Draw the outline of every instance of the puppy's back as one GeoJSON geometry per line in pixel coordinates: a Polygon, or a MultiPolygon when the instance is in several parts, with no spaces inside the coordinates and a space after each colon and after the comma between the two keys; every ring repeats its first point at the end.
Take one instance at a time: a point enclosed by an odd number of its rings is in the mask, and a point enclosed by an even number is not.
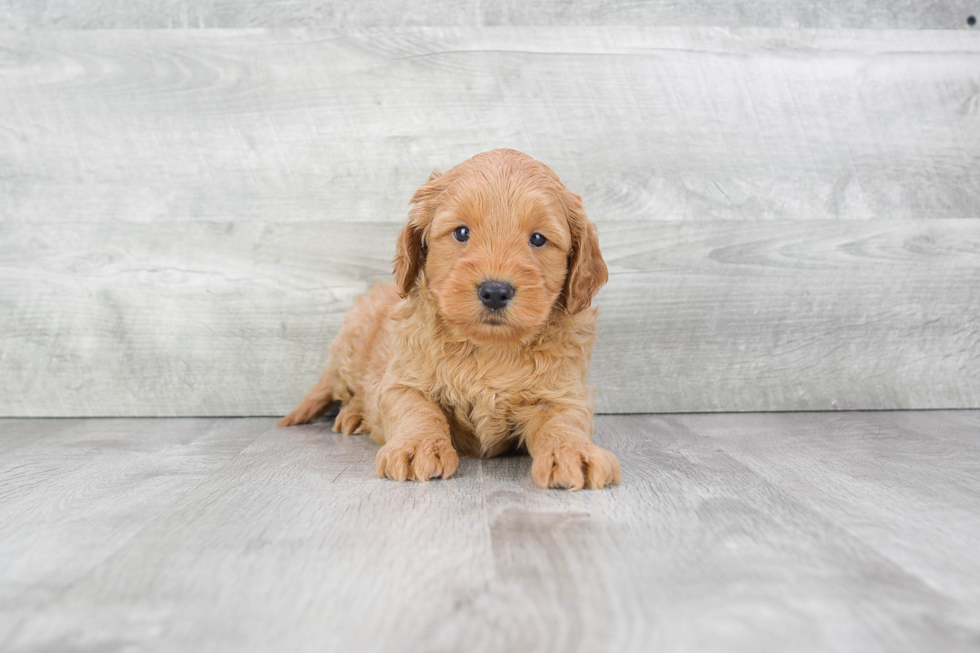
{"type": "Polygon", "coordinates": [[[342,327],[330,347],[331,359],[330,363],[334,368],[337,385],[335,397],[343,401],[350,400],[350,394],[363,395],[369,387],[377,383],[383,373],[385,364],[391,315],[395,307],[401,301],[394,283],[378,284],[358,298],[346,314],[342,327]]]}

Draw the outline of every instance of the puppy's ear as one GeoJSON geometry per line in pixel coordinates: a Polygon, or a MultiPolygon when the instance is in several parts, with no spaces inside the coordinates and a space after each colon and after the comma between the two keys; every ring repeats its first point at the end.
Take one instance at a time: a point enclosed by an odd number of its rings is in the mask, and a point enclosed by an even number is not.
{"type": "Polygon", "coordinates": [[[396,254],[393,262],[395,278],[399,294],[403,297],[407,296],[416,283],[420,272],[424,265],[426,253],[426,238],[436,207],[436,199],[446,186],[444,175],[435,169],[430,176],[428,182],[419,188],[410,201],[413,206],[409,213],[408,223],[401,232],[396,247],[396,254]]]}
{"type": "Polygon", "coordinates": [[[588,308],[597,292],[608,280],[608,270],[600,252],[596,225],[587,218],[581,196],[565,191],[562,195],[561,200],[567,216],[571,234],[572,247],[569,257],[568,267],[564,290],[564,304],[567,312],[574,315],[588,308]]]}

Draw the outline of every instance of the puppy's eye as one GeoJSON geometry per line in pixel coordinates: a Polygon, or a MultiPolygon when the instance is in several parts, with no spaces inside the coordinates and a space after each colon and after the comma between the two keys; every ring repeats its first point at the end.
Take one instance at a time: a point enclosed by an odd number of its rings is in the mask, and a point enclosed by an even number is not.
{"type": "Polygon", "coordinates": [[[459,242],[467,242],[470,236],[470,232],[469,228],[464,226],[460,226],[455,229],[452,233],[454,238],[459,242]]]}
{"type": "Polygon", "coordinates": [[[545,237],[539,233],[533,233],[529,240],[529,244],[533,247],[541,247],[546,244],[547,241],[545,237]]]}

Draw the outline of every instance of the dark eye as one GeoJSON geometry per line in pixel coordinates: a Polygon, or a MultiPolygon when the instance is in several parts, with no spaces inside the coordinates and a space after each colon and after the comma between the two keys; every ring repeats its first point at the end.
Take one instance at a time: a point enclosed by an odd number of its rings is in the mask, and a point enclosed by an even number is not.
{"type": "Polygon", "coordinates": [[[454,238],[459,242],[467,242],[470,236],[470,232],[469,228],[464,226],[460,226],[455,229],[452,233],[454,238]]]}
{"type": "Polygon", "coordinates": [[[529,244],[533,247],[542,247],[547,241],[545,237],[539,233],[533,233],[529,240],[529,244]]]}

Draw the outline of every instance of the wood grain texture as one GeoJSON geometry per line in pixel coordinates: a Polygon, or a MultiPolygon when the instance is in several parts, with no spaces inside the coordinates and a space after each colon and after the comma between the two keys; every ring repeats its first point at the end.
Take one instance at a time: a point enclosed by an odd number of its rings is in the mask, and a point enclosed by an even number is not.
{"type": "MultiPolygon", "coordinates": [[[[911,570],[929,586],[951,597],[980,602],[980,585],[961,583],[961,579],[980,575],[980,563],[973,554],[980,534],[974,513],[980,501],[980,426],[974,413],[953,413],[933,419],[928,413],[859,413],[805,420],[796,415],[748,415],[735,422],[722,416],[687,416],[685,424],[699,434],[720,442],[729,454],[766,479],[863,540],[881,541],[880,551],[898,566],[911,570]],[[900,538],[888,518],[910,509],[918,516],[901,527],[900,538]],[[930,545],[937,556],[922,557],[920,551],[930,545]],[[846,442],[847,455],[840,455],[841,442],[846,442]],[[901,469],[915,470],[909,475],[897,473],[901,469]],[[830,486],[837,488],[832,494],[823,490],[830,486]],[[952,450],[966,455],[949,455],[952,450]]],[[[675,420],[664,418],[665,429],[681,427],[675,420]]]]}
{"type": "MultiPolygon", "coordinates": [[[[5,601],[0,610],[0,647],[13,653],[54,650],[370,651],[650,651],[974,651],[980,641],[980,566],[970,544],[980,538],[980,416],[975,412],[599,417],[595,438],[621,458],[623,486],[599,492],[544,491],[531,486],[527,457],[463,461],[456,478],[425,484],[399,484],[374,477],[375,445],[366,438],[333,435],[327,423],[276,430],[268,420],[93,421],[41,440],[19,460],[45,461],[32,467],[30,487],[6,473],[0,475],[1,514],[71,515],[71,519],[23,519],[3,533],[5,546],[43,551],[61,564],[21,566],[17,585],[9,582],[11,566],[0,566],[5,601]],[[217,433],[248,446],[205,476],[183,474],[188,467],[205,470],[194,458],[217,433]],[[137,530],[126,515],[133,506],[158,503],[163,481],[175,499],[137,530]],[[101,557],[75,544],[91,536],[90,529],[104,533],[101,557]],[[177,446],[197,430],[201,448],[177,446]],[[83,458],[86,466],[64,477],[83,458]]],[[[26,424],[0,421],[0,435],[13,438],[26,424]]]]}
{"type": "Polygon", "coordinates": [[[646,25],[803,27],[818,28],[968,28],[967,16],[977,13],[977,4],[968,0],[951,0],[941,3],[926,3],[909,0],[839,0],[831,3],[817,0],[765,0],[749,1],[699,0],[693,3],[676,0],[587,0],[583,1],[541,0],[532,3],[509,0],[431,0],[421,3],[404,0],[363,0],[359,2],[341,2],[337,0],[137,0],[88,0],[82,3],[65,0],[0,0],[0,29],[98,29],[294,27],[325,27],[351,29],[386,26],[481,26],[504,25],[580,26],[585,25],[646,25]]]}
{"type": "Polygon", "coordinates": [[[67,587],[82,578],[174,505],[177,501],[268,429],[268,424],[255,420],[138,420],[0,420],[0,524],[0,642],[9,635],[9,627],[55,599],[67,587]]]}
{"type": "Polygon", "coordinates": [[[980,197],[980,38],[961,32],[739,30],[604,28],[512,28],[450,29],[372,29],[350,35],[314,30],[213,30],[5,33],[0,102],[0,216],[15,222],[231,220],[367,221],[403,218],[408,199],[433,168],[447,168],[483,150],[512,146],[552,165],[599,220],[975,218],[980,197]]]}
{"type": "Polygon", "coordinates": [[[0,416],[281,414],[294,402],[322,364],[322,353],[352,298],[389,272],[394,236],[412,192],[434,166],[444,168],[486,148],[513,146],[550,163],[587,202],[614,274],[600,301],[604,313],[593,373],[599,410],[610,412],[979,407],[977,301],[980,182],[980,39],[963,32],[664,28],[371,28],[351,34],[320,30],[221,30],[4,32],[0,76],[0,416]]]}
{"type": "MultiPolygon", "coordinates": [[[[612,277],[599,296],[599,337],[591,375],[600,412],[614,412],[959,407],[980,405],[980,220],[855,221],[603,223],[599,234],[612,277]]],[[[247,224],[186,222],[177,224],[108,224],[16,225],[0,228],[0,329],[3,333],[0,415],[204,415],[285,414],[318,376],[328,344],[353,298],[376,281],[388,278],[398,224],[247,224]]]]}

